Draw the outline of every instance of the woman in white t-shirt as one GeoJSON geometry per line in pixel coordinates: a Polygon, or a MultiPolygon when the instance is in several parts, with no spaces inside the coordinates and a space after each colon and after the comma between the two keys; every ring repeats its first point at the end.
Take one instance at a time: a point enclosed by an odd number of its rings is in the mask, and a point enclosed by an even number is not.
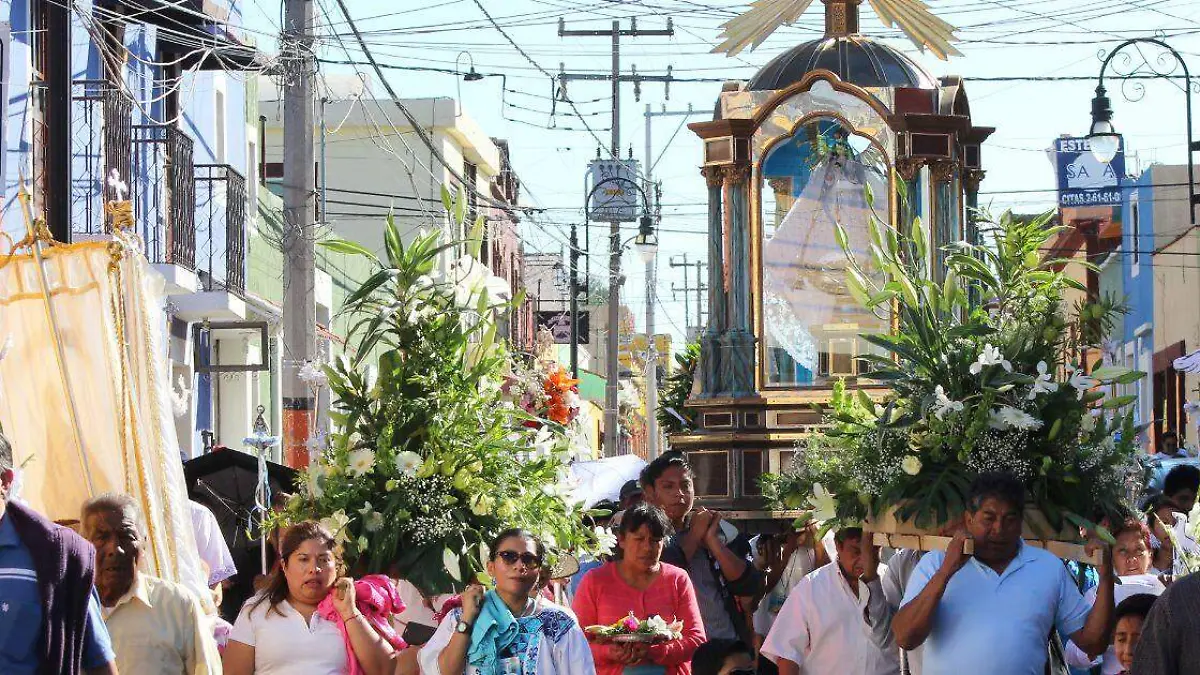
{"type": "Polygon", "coordinates": [[[234,625],[223,659],[225,675],[349,675],[353,668],[347,642],[361,673],[381,675],[392,671],[392,649],[370,625],[356,607],[354,585],[349,578],[337,578],[339,563],[334,552],[335,539],[328,530],[316,522],[307,521],[289,528],[283,533],[280,544],[281,564],[270,576],[266,587],[243,607],[234,625]],[[317,607],[331,594],[337,618],[332,620],[321,615],[317,607]],[[345,638],[339,625],[344,625],[345,638]]]}

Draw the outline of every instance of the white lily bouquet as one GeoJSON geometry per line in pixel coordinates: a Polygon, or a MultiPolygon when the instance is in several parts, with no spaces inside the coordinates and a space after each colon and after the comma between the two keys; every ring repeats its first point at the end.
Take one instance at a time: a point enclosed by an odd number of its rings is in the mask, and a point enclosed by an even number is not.
{"type": "Polygon", "coordinates": [[[1050,214],[1026,221],[1006,213],[983,228],[993,246],[959,243],[943,250],[944,266],[936,270],[927,265],[926,236],[919,219],[905,235],[873,218],[871,225],[870,263],[866,265],[847,249],[845,232],[837,233],[848,260],[848,286],[857,299],[883,317],[898,312],[895,334],[861,336],[888,354],[860,356],[872,369],[863,377],[891,387],[881,402],[837,384],[827,414],[832,428],[809,439],[788,472],[764,477],[764,494],[779,508],[814,508],[815,517],[832,525],[860,523],[885,514],[930,530],[961,515],[971,480],[979,473],[1006,470],[1026,483],[1032,507],[1041,512],[1054,534],[1071,525],[1095,529],[1095,522],[1127,513],[1129,494],[1145,476],[1135,439],[1145,429],[1134,424],[1130,397],[1110,396],[1112,385],[1136,382],[1143,373],[1076,361],[1111,330],[1125,308],[1114,299],[1091,299],[1067,308],[1062,298],[1065,290],[1083,287],[1061,270],[1077,261],[1044,259],[1041,252],[1062,228],[1050,227],[1050,214]]]}
{"type": "MultiPolygon", "coordinates": [[[[381,573],[405,578],[428,595],[448,592],[484,575],[488,553],[485,542],[507,527],[522,527],[541,537],[551,552],[598,553],[601,534],[584,526],[583,511],[569,493],[567,465],[573,451],[564,426],[554,419],[542,418],[513,404],[503,389],[514,358],[497,335],[498,317],[516,304],[506,285],[478,262],[482,219],[476,223],[476,235],[466,242],[444,243],[438,232],[422,233],[405,246],[391,217],[385,227],[386,257],[381,259],[353,242],[337,240],[322,243],[332,251],[369,257],[378,270],[346,299],[346,308],[357,320],[347,339],[355,356],[339,358],[321,371],[335,398],[331,419],[337,427],[305,476],[302,489],[281,519],[288,521],[318,517],[335,533],[353,573],[381,573]],[[462,245],[470,254],[447,264],[441,259],[462,245]]],[[[463,226],[467,199],[460,193],[456,199],[442,192],[453,223],[463,226]]]]}

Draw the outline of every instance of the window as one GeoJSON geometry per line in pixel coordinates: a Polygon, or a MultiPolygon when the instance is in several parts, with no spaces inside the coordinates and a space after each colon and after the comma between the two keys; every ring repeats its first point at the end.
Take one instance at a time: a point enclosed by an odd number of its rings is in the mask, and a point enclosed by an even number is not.
{"type": "Polygon", "coordinates": [[[1140,260],[1140,210],[1136,193],[1131,196],[1130,224],[1131,226],[1131,276],[1136,276],[1139,274],[1140,260]]]}
{"type": "Polygon", "coordinates": [[[218,89],[215,93],[214,123],[215,125],[214,146],[214,161],[218,164],[227,164],[226,139],[226,117],[225,92],[218,89]]]}

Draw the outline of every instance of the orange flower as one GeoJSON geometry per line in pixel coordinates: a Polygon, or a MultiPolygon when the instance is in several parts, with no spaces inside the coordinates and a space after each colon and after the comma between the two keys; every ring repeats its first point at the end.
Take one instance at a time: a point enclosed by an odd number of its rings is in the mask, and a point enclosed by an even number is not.
{"type": "Polygon", "coordinates": [[[552,403],[548,408],[547,415],[551,420],[559,424],[568,424],[571,420],[571,411],[570,407],[562,403],[552,403]]]}
{"type": "Polygon", "coordinates": [[[548,374],[544,383],[544,390],[548,395],[552,395],[557,392],[559,393],[567,391],[578,385],[580,381],[575,379],[570,378],[565,368],[559,367],[557,370],[548,374]]]}

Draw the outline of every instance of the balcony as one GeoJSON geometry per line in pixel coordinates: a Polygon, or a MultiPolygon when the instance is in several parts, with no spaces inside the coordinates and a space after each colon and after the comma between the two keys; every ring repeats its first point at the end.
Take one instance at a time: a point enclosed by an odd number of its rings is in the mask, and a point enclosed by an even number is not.
{"type": "Polygon", "coordinates": [[[134,212],[138,225],[138,233],[145,243],[149,261],[158,266],[180,268],[187,272],[196,272],[196,235],[195,218],[196,202],[193,157],[193,140],[173,125],[133,125],[133,178],[130,182],[134,212]]]}
{"type": "Polygon", "coordinates": [[[104,235],[111,231],[111,225],[103,209],[105,201],[115,196],[107,184],[107,176],[114,170],[127,182],[131,177],[132,104],[120,90],[109,82],[101,80],[77,80],[72,83],[72,118],[71,138],[72,150],[71,221],[72,234],[80,237],[104,235]]]}
{"type": "Polygon", "coordinates": [[[195,168],[195,186],[197,217],[196,237],[197,241],[198,266],[204,290],[211,291],[224,289],[240,296],[244,295],[246,277],[247,195],[245,178],[231,166],[224,164],[197,164],[195,168]]]}

